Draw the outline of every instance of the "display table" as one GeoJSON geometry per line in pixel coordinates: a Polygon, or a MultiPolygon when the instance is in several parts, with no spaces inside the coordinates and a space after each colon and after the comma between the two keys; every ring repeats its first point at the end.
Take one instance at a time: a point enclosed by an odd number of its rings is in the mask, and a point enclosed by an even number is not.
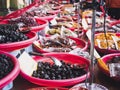
{"type": "MultiPolygon", "coordinates": [[[[120,82],[116,82],[112,80],[108,77],[104,75],[104,74],[100,72],[97,66],[95,66],[95,82],[102,85],[106,87],[110,90],[120,90],[120,82]]],[[[10,90],[27,90],[27,89],[40,87],[40,86],[33,84],[29,82],[23,78],[19,75],[14,81],[14,85],[12,89],[10,90]]]]}

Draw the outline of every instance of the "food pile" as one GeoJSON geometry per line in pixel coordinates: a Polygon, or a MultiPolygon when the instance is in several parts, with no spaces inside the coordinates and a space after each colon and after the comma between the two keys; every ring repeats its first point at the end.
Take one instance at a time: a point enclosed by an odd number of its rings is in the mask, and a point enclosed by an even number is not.
{"type": "Polygon", "coordinates": [[[13,62],[12,62],[11,58],[4,54],[0,54],[0,80],[6,76],[13,70],[14,66],[13,62]]]}
{"type": "Polygon", "coordinates": [[[18,25],[12,24],[14,25],[8,24],[4,24],[6,25],[0,25],[0,44],[7,43],[17,42],[22,41],[29,39],[30,38],[23,33],[19,31],[18,25]]]}
{"type": "Polygon", "coordinates": [[[78,77],[83,75],[87,73],[87,71],[85,69],[85,65],[80,65],[67,63],[61,60],[62,66],[58,66],[54,64],[52,64],[48,62],[38,62],[37,69],[35,72],[34,70],[32,76],[38,78],[46,79],[51,80],[56,80],[69,79],[78,77]]]}
{"type": "Polygon", "coordinates": [[[45,50],[50,51],[48,50],[55,52],[69,52],[78,46],[76,45],[75,41],[72,40],[66,37],[67,38],[63,37],[65,38],[61,37],[57,37],[55,38],[51,39],[53,38],[49,39],[47,39],[42,42],[41,41],[40,47],[41,47],[45,50]]]}

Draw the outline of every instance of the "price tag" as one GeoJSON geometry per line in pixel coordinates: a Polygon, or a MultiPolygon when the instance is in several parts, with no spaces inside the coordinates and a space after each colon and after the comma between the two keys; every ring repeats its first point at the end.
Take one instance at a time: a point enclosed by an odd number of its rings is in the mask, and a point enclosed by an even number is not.
{"type": "Polygon", "coordinates": [[[112,63],[110,64],[109,65],[110,76],[112,77],[116,77],[114,76],[120,77],[120,64],[118,63],[112,63]]]}
{"type": "Polygon", "coordinates": [[[28,75],[30,75],[30,77],[35,69],[36,71],[37,66],[37,62],[36,61],[31,58],[33,57],[30,57],[28,53],[24,52],[23,52],[18,59],[18,62],[19,60],[21,70],[28,75]]]}
{"type": "Polygon", "coordinates": [[[82,20],[82,25],[85,30],[87,30],[89,26],[88,25],[84,17],[82,20]]]}
{"type": "Polygon", "coordinates": [[[53,25],[56,25],[57,23],[56,19],[54,17],[54,19],[49,22],[53,25]]]}

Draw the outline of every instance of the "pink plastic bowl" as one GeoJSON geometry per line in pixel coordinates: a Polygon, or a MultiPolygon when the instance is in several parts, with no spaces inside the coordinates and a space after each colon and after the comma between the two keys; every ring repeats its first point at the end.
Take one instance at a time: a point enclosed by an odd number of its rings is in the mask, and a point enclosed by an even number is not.
{"type": "Polygon", "coordinates": [[[54,19],[56,16],[56,14],[51,15],[42,17],[38,17],[41,19],[50,21],[54,19]]]}
{"type": "MultiPolygon", "coordinates": [[[[31,31],[37,32],[41,30],[44,30],[47,25],[48,25],[48,21],[38,18],[35,18],[36,22],[40,25],[38,26],[34,26],[30,27],[31,31]]],[[[5,19],[1,21],[0,20],[0,24],[9,24],[9,19],[5,19]]]]}
{"type": "MultiPolygon", "coordinates": [[[[108,54],[115,53],[119,53],[120,51],[120,50],[110,49],[102,49],[95,45],[96,50],[102,54],[108,54]]],[[[104,33],[99,33],[95,34],[95,36],[97,36],[102,34],[104,33]]],[[[116,33],[115,32],[116,36],[120,36],[120,33],[116,33]]]]}
{"type": "Polygon", "coordinates": [[[61,10],[59,9],[57,10],[52,10],[48,11],[48,13],[55,14],[57,14],[61,12],[61,10]]]}
{"type": "Polygon", "coordinates": [[[34,41],[38,39],[36,38],[38,38],[36,33],[32,32],[28,32],[30,33],[26,34],[29,38],[30,39],[18,42],[9,43],[5,44],[7,43],[3,44],[0,44],[0,50],[10,52],[12,51],[21,49],[26,47],[32,44],[33,42],[34,41]]]}
{"type": "Polygon", "coordinates": [[[35,18],[36,22],[41,25],[37,26],[35,26],[31,27],[31,30],[37,32],[41,30],[44,30],[47,25],[48,25],[48,21],[38,18],[35,18]]]}
{"type": "MultiPolygon", "coordinates": [[[[113,53],[115,54],[110,54],[106,55],[101,58],[103,61],[103,63],[104,61],[106,65],[107,63],[107,62],[111,60],[112,58],[116,56],[120,56],[120,53],[113,53]]],[[[101,63],[98,63],[99,69],[105,74],[110,77],[110,73],[109,71],[104,69],[104,67],[101,67],[103,66],[99,64],[101,63]]],[[[120,77],[111,77],[113,79],[117,81],[120,81],[120,77]]]]}
{"type": "MultiPolygon", "coordinates": [[[[86,51],[88,47],[87,41],[86,43],[85,41],[78,38],[70,37],[71,36],[67,37],[75,41],[77,45],[77,46],[81,48],[81,50],[86,51]]],[[[39,52],[46,53],[51,53],[40,48],[35,45],[33,45],[34,49],[39,52]]],[[[39,40],[36,42],[40,43],[42,41],[39,40]]]]}
{"type": "Polygon", "coordinates": [[[54,7],[51,9],[57,10],[62,9],[60,8],[64,7],[64,5],[59,5],[54,7]]]}
{"type": "MultiPolygon", "coordinates": [[[[71,86],[81,82],[85,80],[88,75],[89,78],[89,72],[86,74],[82,75],[82,76],[70,79],[58,80],[53,80],[41,79],[33,77],[28,75],[24,72],[21,70],[21,75],[26,79],[32,83],[43,86],[56,87],[67,86],[71,86]]],[[[77,63],[78,64],[85,64],[86,65],[86,69],[88,69],[89,65],[89,60],[86,59],[80,56],[75,55],[71,54],[61,53],[45,53],[45,55],[52,56],[53,56],[59,59],[60,60],[65,60],[63,61],[68,62],[73,64],[77,63]]],[[[35,55],[34,60],[39,61],[44,61],[45,62],[50,60],[48,58],[38,57],[40,56],[36,56],[35,55]]]]}
{"type": "Polygon", "coordinates": [[[0,51],[0,54],[4,54],[10,57],[11,58],[14,65],[14,67],[12,71],[6,76],[2,79],[0,81],[0,90],[14,80],[18,75],[20,71],[20,69],[18,61],[15,57],[6,52],[2,51],[0,51]]]}
{"type": "Polygon", "coordinates": [[[37,87],[39,88],[35,88],[27,89],[28,90],[70,90],[68,88],[56,87],[37,87]]]}

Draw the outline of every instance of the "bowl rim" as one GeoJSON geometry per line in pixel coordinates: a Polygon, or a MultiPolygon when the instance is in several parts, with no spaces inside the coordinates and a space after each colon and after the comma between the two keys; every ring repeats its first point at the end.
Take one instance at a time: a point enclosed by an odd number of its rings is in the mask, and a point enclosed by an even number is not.
{"type": "MultiPolygon", "coordinates": [[[[110,49],[103,49],[98,47],[98,45],[95,45],[95,47],[99,52],[108,54],[115,53],[119,53],[120,51],[120,50],[110,49]]],[[[108,32],[108,33],[116,35],[119,35],[120,37],[120,33],[116,33],[108,32]]],[[[96,33],[95,36],[95,37],[104,33],[100,32],[100,33],[96,33]]]]}
{"type": "Polygon", "coordinates": [[[28,39],[23,41],[16,42],[8,43],[6,43],[0,44],[0,50],[9,52],[17,50],[25,47],[31,45],[29,44],[33,43],[33,41],[37,40],[38,37],[36,33],[32,31],[31,31],[27,34],[25,35],[29,35],[33,36],[28,39]],[[16,47],[16,48],[15,49],[15,47],[16,47]],[[18,47],[20,48],[17,48],[18,47]]]}
{"type": "MultiPolygon", "coordinates": [[[[54,86],[58,87],[61,86],[71,86],[77,83],[84,81],[86,77],[89,77],[90,73],[91,72],[88,72],[85,74],[79,77],[74,78],[70,79],[56,80],[51,80],[43,79],[32,77],[26,74],[24,74],[26,73],[21,70],[21,73],[20,73],[22,77],[23,77],[29,81],[35,84],[45,86],[51,86],[49,87],[54,86]],[[46,81],[48,83],[53,83],[49,85],[46,85],[46,81]],[[61,83],[65,83],[61,85],[60,86],[61,83]],[[69,84],[67,83],[72,82],[69,84]],[[37,83],[40,82],[42,83],[37,83]],[[54,84],[56,85],[53,85],[54,84]]],[[[85,60],[85,62],[88,66],[86,67],[89,67],[90,61],[87,59],[81,56],[76,55],[72,54],[64,53],[43,53],[46,55],[54,55],[52,56],[57,55],[65,55],[63,56],[68,55],[69,56],[70,55],[75,57],[78,58],[82,59],[84,62],[85,60]]]]}
{"type": "Polygon", "coordinates": [[[6,52],[0,50],[0,53],[4,54],[10,57],[11,58],[13,63],[14,63],[14,67],[12,71],[6,76],[0,80],[0,88],[2,88],[8,84],[15,79],[18,75],[20,71],[20,68],[17,58],[6,52]]]}
{"type": "MultiPolygon", "coordinates": [[[[88,43],[84,40],[70,36],[68,36],[68,38],[74,40],[75,42],[79,42],[78,41],[83,43],[83,45],[84,43],[83,48],[81,48],[82,51],[86,51],[88,47],[88,43]]],[[[48,53],[52,53],[49,51],[42,50],[44,49],[42,47],[41,49],[37,47],[37,46],[33,44],[33,47],[39,52],[48,53]]],[[[36,41],[39,43],[42,41],[38,40],[36,41]]],[[[61,53],[63,52],[58,52],[61,53]]],[[[56,53],[58,53],[57,51],[56,53]]],[[[78,45],[79,45],[79,44],[78,43],[78,45]]]]}
{"type": "MultiPolygon", "coordinates": [[[[98,66],[99,68],[104,74],[117,81],[120,81],[120,77],[110,77],[110,73],[109,70],[105,70],[103,66],[102,67],[101,63],[98,63],[98,66]]],[[[120,56],[120,53],[111,53],[113,54],[108,54],[102,57],[101,58],[104,63],[107,64],[107,61],[111,60],[111,58],[116,56],[120,56]]]]}

